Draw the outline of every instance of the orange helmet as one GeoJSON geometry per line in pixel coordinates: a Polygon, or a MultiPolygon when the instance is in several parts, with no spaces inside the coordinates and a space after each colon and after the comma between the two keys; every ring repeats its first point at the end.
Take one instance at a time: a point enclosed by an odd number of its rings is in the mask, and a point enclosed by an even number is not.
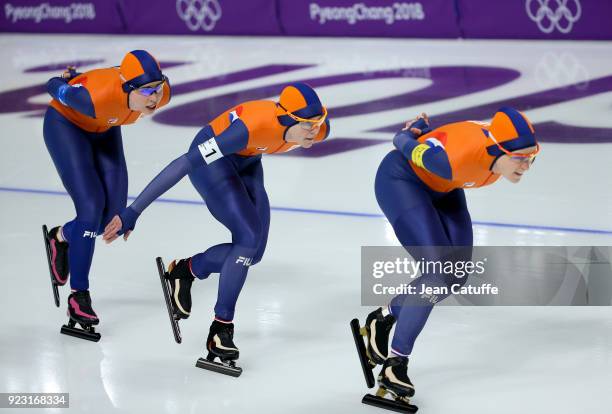
{"type": "Polygon", "coordinates": [[[124,79],[123,90],[128,93],[132,90],[148,83],[165,80],[163,75],[159,64],[155,58],[145,50],[133,50],[125,55],[120,66],[120,71],[124,79]]]}
{"type": "Polygon", "coordinates": [[[508,152],[512,152],[537,145],[535,131],[531,123],[523,113],[515,109],[508,107],[503,107],[495,113],[490,125],[488,131],[484,130],[485,134],[494,141],[491,145],[487,146],[487,151],[495,160],[506,153],[499,146],[508,152]]]}
{"type": "Polygon", "coordinates": [[[299,122],[295,118],[307,119],[326,114],[326,111],[321,102],[317,94],[311,86],[301,82],[297,82],[284,87],[280,95],[279,101],[277,105],[277,116],[281,125],[289,127],[299,122]],[[288,115],[289,112],[293,117],[288,115]]]}

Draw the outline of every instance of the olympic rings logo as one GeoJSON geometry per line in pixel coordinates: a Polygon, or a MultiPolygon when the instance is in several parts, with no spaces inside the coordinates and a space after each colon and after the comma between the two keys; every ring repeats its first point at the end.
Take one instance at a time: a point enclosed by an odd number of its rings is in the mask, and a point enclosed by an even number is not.
{"type": "Polygon", "coordinates": [[[568,87],[566,85],[574,85],[573,87],[578,90],[584,90],[588,88],[591,76],[588,70],[577,57],[570,53],[566,52],[559,53],[555,52],[545,52],[535,66],[535,77],[538,84],[548,88],[568,87]]]}
{"type": "Polygon", "coordinates": [[[549,33],[553,32],[555,28],[560,32],[566,34],[571,32],[574,24],[581,16],[581,5],[579,0],[555,0],[557,8],[548,4],[553,0],[526,0],[525,6],[527,14],[531,20],[537,23],[539,29],[544,33],[549,33]],[[574,7],[567,7],[570,1],[574,7]]]}
{"type": "Polygon", "coordinates": [[[186,24],[191,31],[202,29],[206,31],[211,31],[222,16],[222,10],[218,0],[177,0],[176,4],[177,14],[186,24]]]}

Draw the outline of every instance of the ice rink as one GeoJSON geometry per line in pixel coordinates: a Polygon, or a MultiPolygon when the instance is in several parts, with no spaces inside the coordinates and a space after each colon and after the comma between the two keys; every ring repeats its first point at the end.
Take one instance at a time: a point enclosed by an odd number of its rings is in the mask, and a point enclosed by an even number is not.
{"type": "MultiPolygon", "coordinates": [[[[17,35],[1,34],[0,137],[0,250],[4,267],[1,293],[0,392],[70,392],[70,409],[48,412],[101,413],[375,413],[384,411],[359,403],[366,389],[347,323],[354,317],[364,318],[372,308],[360,306],[360,246],[398,245],[392,230],[376,204],[373,187],[377,166],[392,146],[393,130],[422,111],[430,114],[433,126],[456,120],[485,120],[506,103],[525,111],[541,137],[542,150],[531,170],[517,186],[501,180],[494,186],[466,191],[474,225],[475,245],[536,246],[612,245],[612,42],[478,41],[300,38],[17,35]],[[262,262],[251,269],[236,310],[236,340],[244,373],[237,379],[194,368],[195,360],[202,355],[217,291],[217,276],[194,283],[192,317],[182,322],[183,342],[180,346],[173,339],[154,261],[191,256],[229,238],[229,232],[213,219],[186,178],[142,215],[130,240],[107,246],[98,241],[90,278],[93,303],[100,320],[101,342],[94,343],[58,334],[65,321],[67,287],[62,288],[62,308],[54,307],[40,227],[59,225],[73,218],[75,212],[42,141],[42,114],[49,99],[42,85],[72,62],[81,70],[118,65],[124,53],[134,49],[147,49],[161,61],[174,89],[172,103],[153,117],[122,128],[130,179],[129,194],[134,197],[169,162],[186,151],[199,127],[230,106],[248,99],[275,99],[284,83],[300,80],[311,82],[329,109],[332,131],[329,140],[308,150],[264,157],[265,180],[272,209],[269,243],[262,262]]],[[[608,307],[443,307],[434,311],[414,350],[409,372],[417,391],[413,401],[423,413],[486,414],[603,412],[612,402],[612,310],[608,307]]]]}

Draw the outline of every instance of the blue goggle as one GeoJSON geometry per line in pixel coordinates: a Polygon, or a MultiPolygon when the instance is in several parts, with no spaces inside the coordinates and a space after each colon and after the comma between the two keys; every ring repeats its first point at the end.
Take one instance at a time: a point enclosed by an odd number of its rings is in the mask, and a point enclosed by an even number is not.
{"type": "Polygon", "coordinates": [[[161,82],[157,85],[153,87],[136,87],[131,84],[127,84],[128,87],[133,90],[144,96],[149,96],[158,93],[162,90],[163,86],[167,81],[167,77],[163,76],[161,82]]]}
{"type": "Polygon", "coordinates": [[[140,94],[144,96],[149,96],[156,93],[159,93],[162,89],[165,82],[163,82],[154,87],[146,87],[136,88],[135,90],[140,94]]]}

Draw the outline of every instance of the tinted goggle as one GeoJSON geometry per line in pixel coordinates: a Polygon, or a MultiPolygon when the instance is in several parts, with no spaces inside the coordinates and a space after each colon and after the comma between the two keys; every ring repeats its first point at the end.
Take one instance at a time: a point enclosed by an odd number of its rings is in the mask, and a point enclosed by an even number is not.
{"type": "Polygon", "coordinates": [[[130,84],[130,88],[135,91],[144,96],[150,96],[156,93],[159,93],[162,89],[168,78],[164,75],[161,82],[154,86],[141,87],[137,88],[130,84]]]}
{"type": "Polygon", "coordinates": [[[319,127],[324,123],[327,117],[328,113],[326,107],[322,106],[322,115],[317,119],[310,119],[302,118],[288,111],[283,107],[281,106],[282,109],[285,110],[287,116],[288,116],[295,121],[299,123],[302,128],[309,130],[319,127]]]}
{"type": "Polygon", "coordinates": [[[165,84],[166,79],[165,76],[161,83],[155,86],[149,87],[145,87],[137,88],[136,91],[140,94],[144,96],[149,96],[160,92],[165,84]]]}
{"type": "Polygon", "coordinates": [[[521,162],[532,162],[540,151],[540,145],[536,141],[536,147],[535,151],[528,153],[523,154],[519,153],[511,152],[507,150],[502,146],[499,143],[495,138],[489,131],[488,135],[494,142],[497,146],[504,154],[509,156],[513,160],[521,162]]]}

